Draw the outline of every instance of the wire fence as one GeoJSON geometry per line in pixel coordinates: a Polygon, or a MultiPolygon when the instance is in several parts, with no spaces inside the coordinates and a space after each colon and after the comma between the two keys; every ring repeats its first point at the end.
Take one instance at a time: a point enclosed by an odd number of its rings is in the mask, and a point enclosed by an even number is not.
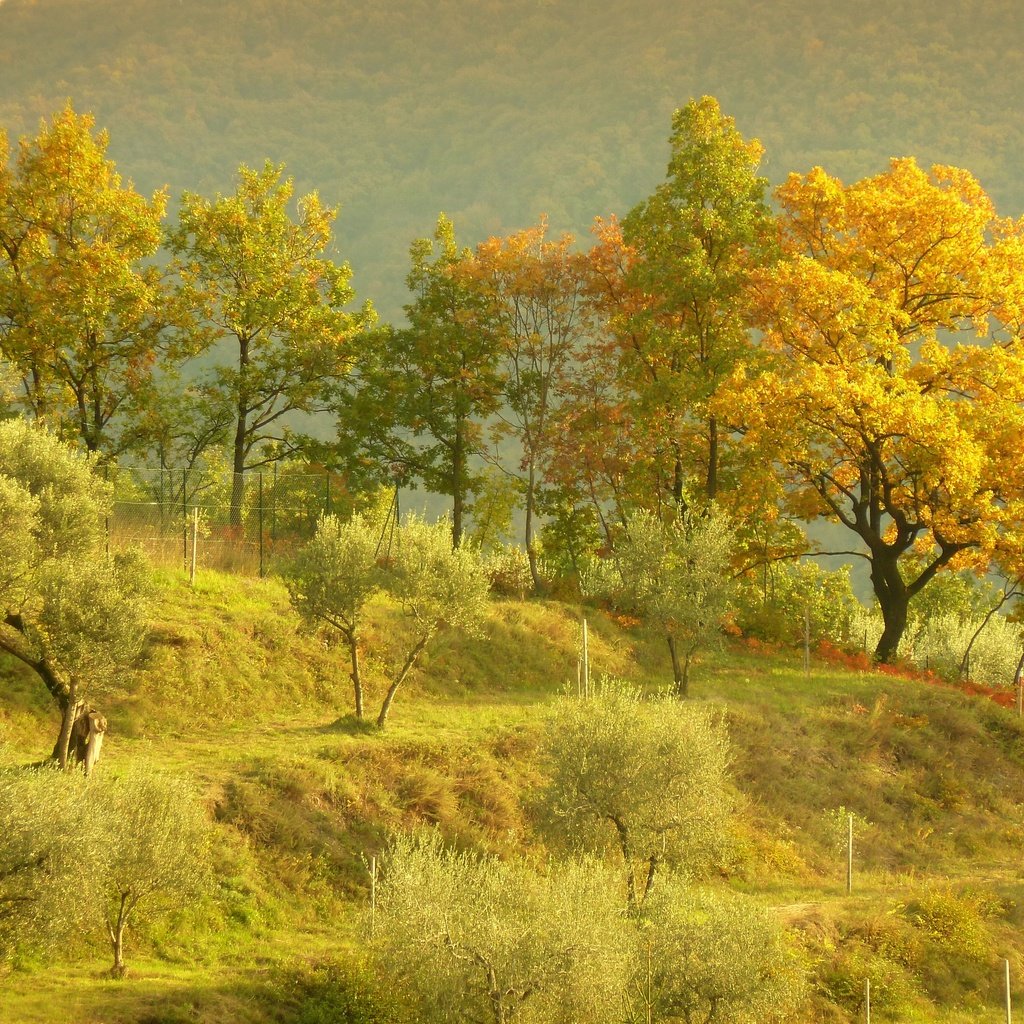
{"type": "Polygon", "coordinates": [[[276,464],[266,470],[237,474],[226,471],[110,467],[106,474],[114,486],[114,505],[106,528],[111,550],[139,546],[156,565],[209,568],[261,576],[275,570],[314,532],[321,514],[348,512],[352,499],[341,478],[327,470],[280,471],[276,464]]]}

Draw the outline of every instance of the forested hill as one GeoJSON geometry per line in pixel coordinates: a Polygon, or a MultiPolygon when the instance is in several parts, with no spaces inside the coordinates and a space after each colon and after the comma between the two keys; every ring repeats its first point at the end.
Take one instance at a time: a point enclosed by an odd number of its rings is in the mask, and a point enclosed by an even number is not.
{"type": "Polygon", "coordinates": [[[1024,135],[1019,113],[1024,92],[1024,29],[1016,0],[964,0],[939,6],[929,0],[865,0],[853,6],[809,0],[634,0],[629,6],[604,0],[385,0],[372,4],[303,0],[0,0],[0,124],[12,136],[31,131],[69,98],[111,132],[111,155],[143,191],[167,184],[173,192],[227,190],[238,162],[284,161],[301,191],[316,187],[327,201],[342,204],[339,249],[354,267],[356,288],[392,316],[403,300],[409,240],[429,232],[440,209],[453,217],[463,242],[528,225],[546,212],[555,228],[585,233],[594,215],[628,211],[664,175],[670,112],[693,96],[715,94],[746,136],[758,136],[768,149],[764,169],[773,181],[817,163],[846,178],[872,173],[894,154],[964,166],[976,173],[1006,215],[1024,211],[1024,187],[1017,172],[1024,135]]]}

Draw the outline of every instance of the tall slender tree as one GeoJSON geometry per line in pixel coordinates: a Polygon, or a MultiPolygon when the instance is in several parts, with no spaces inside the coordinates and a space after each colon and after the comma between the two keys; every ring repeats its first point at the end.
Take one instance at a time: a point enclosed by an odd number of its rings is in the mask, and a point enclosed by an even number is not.
{"type": "Polygon", "coordinates": [[[169,234],[175,269],[211,327],[205,338],[208,346],[220,341],[230,342],[235,352],[233,362],[217,365],[203,383],[206,391],[232,410],[234,426],[231,444],[234,481],[231,498],[232,524],[241,523],[244,471],[293,453],[298,443],[289,428],[289,414],[326,410],[329,385],[348,370],[350,340],[373,323],[375,315],[368,302],[356,313],[343,309],[353,300],[350,266],[333,262],[328,256],[336,210],[324,206],[315,192],[298,199],[295,218],[290,214],[293,180],[283,178],[283,168],[267,162],[261,170],[239,167],[235,194],[208,200],[188,192],[183,197],[178,226],[169,234]]]}

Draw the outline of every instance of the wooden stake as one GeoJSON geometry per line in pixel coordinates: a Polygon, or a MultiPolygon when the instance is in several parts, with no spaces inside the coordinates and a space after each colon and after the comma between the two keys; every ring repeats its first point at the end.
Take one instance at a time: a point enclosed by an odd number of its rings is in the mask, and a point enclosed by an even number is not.
{"type": "Polygon", "coordinates": [[[586,617],[583,618],[582,639],[583,680],[584,697],[589,698],[591,694],[590,687],[589,653],[588,634],[588,626],[586,617]]]}
{"type": "Polygon", "coordinates": [[[194,506],[193,510],[191,536],[190,580],[190,585],[194,585],[196,571],[198,523],[198,506],[194,506]]]}
{"type": "Polygon", "coordinates": [[[848,814],[848,846],[847,869],[847,880],[846,889],[847,895],[852,895],[853,863],[853,814],[848,814]]]}
{"type": "Polygon", "coordinates": [[[810,629],[809,606],[805,605],[804,622],[804,669],[805,673],[809,673],[810,665],[810,629]]]}
{"type": "Polygon", "coordinates": [[[1012,1011],[1011,998],[1010,975],[1010,968],[1009,959],[1004,959],[1005,977],[1005,996],[1006,1024],[1012,1024],[1012,1011]]]}
{"type": "Polygon", "coordinates": [[[377,860],[376,856],[371,856],[371,863],[370,873],[371,881],[371,888],[370,907],[371,911],[370,932],[371,939],[373,938],[375,930],[375,915],[376,893],[377,869],[377,860]]]}
{"type": "Polygon", "coordinates": [[[865,979],[865,1016],[866,1024],[870,1024],[871,1020],[871,984],[870,979],[865,979]]]}

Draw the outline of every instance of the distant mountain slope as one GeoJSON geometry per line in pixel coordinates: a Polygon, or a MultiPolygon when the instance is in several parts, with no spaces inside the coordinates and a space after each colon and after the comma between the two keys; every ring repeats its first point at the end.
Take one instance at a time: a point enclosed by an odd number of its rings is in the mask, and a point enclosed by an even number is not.
{"type": "Polygon", "coordinates": [[[714,93],[746,134],[759,136],[767,147],[766,172],[774,181],[819,162],[846,178],[871,173],[896,153],[966,166],[976,173],[1007,215],[1024,209],[1024,188],[1015,171],[1024,136],[1020,119],[1024,31],[1015,0],[966,0],[940,8],[923,0],[823,6],[818,0],[639,0],[628,7],[608,0],[383,0],[374,5],[310,0],[6,0],[0,7],[0,124],[13,135],[31,131],[69,97],[111,131],[111,154],[140,188],[227,190],[238,162],[284,161],[302,190],[317,188],[329,202],[342,204],[340,252],[354,264],[357,288],[393,316],[403,301],[408,242],[430,231],[439,209],[451,214],[465,242],[528,224],[546,212],[555,228],[585,233],[594,215],[628,211],[664,175],[669,114],[692,96],[714,93]]]}

